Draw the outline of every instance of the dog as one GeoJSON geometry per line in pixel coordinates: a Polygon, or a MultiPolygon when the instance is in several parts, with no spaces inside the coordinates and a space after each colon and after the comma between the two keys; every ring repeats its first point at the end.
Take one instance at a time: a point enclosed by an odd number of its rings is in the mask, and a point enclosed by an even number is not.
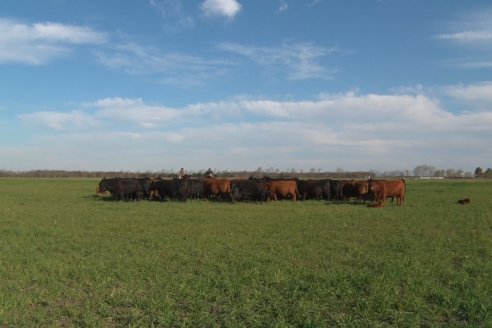
{"type": "Polygon", "coordinates": [[[470,198],[463,198],[465,199],[461,199],[457,201],[458,204],[463,205],[470,204],[471,201],[470,198]]]}

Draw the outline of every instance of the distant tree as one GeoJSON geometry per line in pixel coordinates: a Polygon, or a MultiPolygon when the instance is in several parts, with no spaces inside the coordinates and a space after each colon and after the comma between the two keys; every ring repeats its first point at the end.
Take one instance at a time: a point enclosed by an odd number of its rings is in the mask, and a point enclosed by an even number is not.
{"type": "Polygon", "coordinates": [[[446,177],[451,178],[457,177],[456,176],[456,171],[453,169],[447,169],[446,172],[446,177]]]}
{"type": "Polygon", "coordinates": [[[437,177],[444,177],[445,175],[445,171],[443,169],[439,169],[434,171],[434,176],[437,177]]]}
{"type": "Polygon", "coordinates": [[[474,172],[474,176],[476,177],[480,177],[483,173],[483,169],[481,167],[477,167],[474,172]]]}
{"type": "Polygon", "coordinates": [[[416,167],[413,169],[414,176],[419,177],[430,177],[434,176],[436,169],[435,167],[427,165],[420,165],[416,167]]]}

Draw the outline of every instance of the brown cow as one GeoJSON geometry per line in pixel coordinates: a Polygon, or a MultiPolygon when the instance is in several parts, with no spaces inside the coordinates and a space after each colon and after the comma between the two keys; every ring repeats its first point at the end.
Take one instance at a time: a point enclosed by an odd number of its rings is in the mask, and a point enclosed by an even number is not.
{"type": "Polygon", "coordinates": [[[404,179],[400,179],[396,180],[369,180],[369,193],[377,203],[381,204],[383,207],[388,197],[396,197],[398,206],[401,206],[404,200],[406,189],[406,183],[404,179]]]}
{"type": "Polygon", "coordinates": [[[263,181],[263,187],[270,192],[270,198],[276,201],[279,197],[282,198],[286,198],[291,197],[292,201],[296,201],[299,194],[296,181],[290,180],[276,180],[272,181],[263,181]]]}
{"type": "Polygon", "coordinates": [[[205,178],[204,180],[203,193],[204,197],[209,198],[214,198],[219,199],[224,196],[228,196],[231,200],[232,198],[231,180],[227,179],[205,178]]]}

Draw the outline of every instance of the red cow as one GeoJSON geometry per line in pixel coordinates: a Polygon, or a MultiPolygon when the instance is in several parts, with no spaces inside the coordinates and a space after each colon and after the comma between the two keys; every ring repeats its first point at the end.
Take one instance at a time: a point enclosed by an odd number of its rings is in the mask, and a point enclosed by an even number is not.
{"type": "Polygon", "coordinates": [[[284,198],[291,197],[292,201],[296,201],[299,194],[296,181],[290,180],[274,180],[272,181],[267,181],[263,182],[263,187],[270,192],[270,197],[276,201],[279,197],[284,198]]]}
{"type": "Polygon", "coordinates": [[[203,191],[204,197],[209,198],[216,198],[220,199],[222,196],[226,195],[232,198],[231,180],[227,179],[205,178],[204,181],[203,191]]]}
{"type": "Polygon", "coordinates": [[[404,179],[400,179],[396,180],[369,180],[369,193],[374,199],[378,203],[383,207],[388,197],[396,197],[398,206],[401,206],[404,200],[406,189],[406,183],[404,179]]]}

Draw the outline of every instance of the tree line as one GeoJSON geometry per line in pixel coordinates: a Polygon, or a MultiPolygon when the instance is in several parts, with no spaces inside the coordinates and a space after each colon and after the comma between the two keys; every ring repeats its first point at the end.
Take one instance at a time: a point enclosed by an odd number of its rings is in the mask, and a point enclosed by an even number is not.
{"type": "MultiPolygon", "coordinates": [[[[274,178],[289,178],[296,177],[302,179],[319,179],[323,178],[342,179],[390,178],[395,177],[418,178],[446,178],[450,179],[459,178],[492,178],[492,168],[482,169],[481,167],[477,167],[474,172],[469,172],[459,169],[440,169],[430,165],[418,165],[412,170],[404,170],[382,171],[373,170],[363,171],[349,171],[339,168],[334,171],[328,171],[317,168],[312,168],[308,170],[299,169],[291,168],[293,169],[282,170],[272,167],[267,168],[259,167],[254,170],[213,170],[217,177],[228,178],[243,178],[268,176],[274,178]]],[[[90,178],[113,177],[152,177],[171,178],[177,176],[178,172],[173,169],[166,169],[158,171],[146,171],[142,172],[128,171],[107,171],[55,170],[36,170],[22,171],[0,170],[0,177],[55,178],[90,178]]],[[[193,177],[199,177],[204,176],[206,170],[193,170],[185,172],[193,177]]]]}

